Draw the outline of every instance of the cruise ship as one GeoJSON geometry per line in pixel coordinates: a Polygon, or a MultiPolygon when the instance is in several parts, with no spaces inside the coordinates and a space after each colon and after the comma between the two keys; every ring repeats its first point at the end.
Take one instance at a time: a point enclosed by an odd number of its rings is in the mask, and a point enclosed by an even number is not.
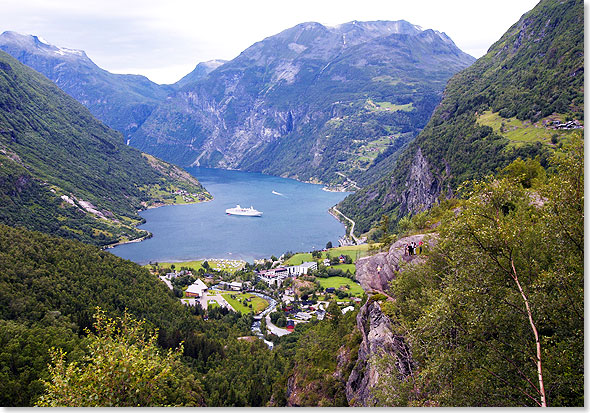
{"type": "Polygon", "coordinates": [[[225,212],[229,215],[255,216],[262,216],[262,212],[258,211],[251,206],[250,208],[244,208],[242,207],[238,204],[235,208],[228,208],[225,212]]]}

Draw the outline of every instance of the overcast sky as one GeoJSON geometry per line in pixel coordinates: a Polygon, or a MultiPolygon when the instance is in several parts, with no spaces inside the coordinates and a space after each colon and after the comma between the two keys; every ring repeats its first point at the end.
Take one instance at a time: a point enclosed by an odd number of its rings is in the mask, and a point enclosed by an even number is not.
{"type": "Polygon", "coordinates": [[[230,60],[252,44],[302,22],[314,21],[331,26],[355,20],[404,20],[420,26],[445,32],[464,51],[475,57],[481,57],[495,41],[526,12],[537,4],[539,0],[502,0],[486,1],[464,0],[303,0],[287,1],[271,0],[0,0],[0,32],[8,30],[40,36],[52,45],[84,50],[93,61],[101,67],[112,72],[142,74],[159,83],[173,83],[192,70],[198,62],[216,59],[230,60]]]}

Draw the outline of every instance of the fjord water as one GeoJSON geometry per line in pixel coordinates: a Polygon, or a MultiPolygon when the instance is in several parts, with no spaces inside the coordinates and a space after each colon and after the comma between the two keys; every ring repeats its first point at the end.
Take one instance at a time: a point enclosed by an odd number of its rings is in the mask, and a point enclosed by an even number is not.
{"type": "Polygon", "coordinates": [[[322,186],[303,183],[294,180],[254,173],[204,168],[187,168],[188,172],[195,176],[215,198],[211,201],[197,204],[169,206],[146,210],[140,214],[148,221],[140,227],[153,233],[153,237],[141,242],[121,245],[110,250],[113,254],[138,263],[181,261],[208,258],[242,259],[251,262],[255,259],[278,256],[287,251],[297,252],[323,248],[329,240],[336,246],[338,238],[345,234],[345,227],[328,213],[328,209],[344,199],[347,194],[322,191],[322,186]],[[246,208],[252,206],[263,213],[262,217],[232,216],[225,214],[225,209],[235,207],[237,203],[246,208]]]}

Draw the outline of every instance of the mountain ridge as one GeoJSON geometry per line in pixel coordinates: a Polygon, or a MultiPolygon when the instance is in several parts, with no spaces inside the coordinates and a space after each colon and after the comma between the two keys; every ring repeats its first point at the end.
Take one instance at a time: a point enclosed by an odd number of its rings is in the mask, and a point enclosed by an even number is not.
{"type": "Polygon", "coordinates": [[[33,35],[23,35],[15,32],[7,31],[0,35],[0,48],[28,66],[43,74],[55,83],[67,93],[85,106],[98,118],[111,127],[126,135],[138,127],[155,107],[157,103],[166,97],[174,88],[168,85],[159,85],[140,75],[118,74],[111,73],[97,66],[82,50],[68,49],[48,44],[33,35]]]}
{"type": "Polygon", "coordinates": [[[556,129],[551,125],[574,119],[578,122],[583,119],[583,65],[583,23],[582,2],[574,0],[563,2],[543,0],[516,23],[476,62],[450,79],[442,100],[423,131],[400,156],[394,168],[387,174],[343,201],[338,207],[343,213],[357,222],[356,231],[365,232],[376,225],[384,214],[390,215],[392,224],[407,214],[415,214],[437,203],[440,197],[452,196],[462,182],[483,177],[506,165],[518,157],[525,158],[539,156],[543,163],[554,146],[567,137],[568,130],[556,129]]]}
{"type": "Polygon", "coordinates": [[[196,165],[255,171],[307,181],[332,182],[339,180],[337,172],[358,175],[369,167],[376,152],[382,152],[388,145],[382,142],[373,144],[379,146],[375,151],[370,143],[381,140],[408,142],[424,124],[440,98],[444,84],[451,74],[470,64],[474,59],[462,52],[444,35],[434,31],[420,31],[411,23],[399,22],[351,22],[332,28],[313,22],[302,23],[255,43],[230,62],[223,64],[205,78],[174,93],[156,109],[131,138],[130,143],[144,151],[182,165],[196,165]],[[353,117],[355,131],[345,131],[338,125],[353,117]],[[347,154],[354,139],[359,139],[357,153],[347,154]],[[339,160],[346,163],[344,172],[333,168],[339,160]],[[354,164],[366,153],[370,154],[361,166],[354,164]],[[322,136],[332,136],[327,142],[322,136]]]}

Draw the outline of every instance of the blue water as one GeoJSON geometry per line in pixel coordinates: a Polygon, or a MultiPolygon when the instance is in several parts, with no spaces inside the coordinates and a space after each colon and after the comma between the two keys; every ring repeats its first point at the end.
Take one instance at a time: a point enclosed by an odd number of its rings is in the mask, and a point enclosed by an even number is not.
{"type": "Polygon", "coordinates": [[[286,251],[303,252],[323,248],[329,240],[336,246],[338,238],[346,233],[344,226],[328,213],[328,209],[344,199],[347,193],[334,193],[323,191],[322,186],[302,183],[294,180],[253,173],[204,168],[187,168],[205,187],[214,197],[213,201],[198,204],[169,206],[146,210],[140,214],[148,221],[140,227],[153,233],[153,237],[141,242],[122,245],[110,250],[113,254],[138,263],[180,261],[210,258],[240,259],[251,262],[255,259],[279,256],[286,251]],[[232,216],[225,214],[225,209],[235,207],[237,203],[246,208],[252,206],[263,213],[262,217],[232,216]]]}

